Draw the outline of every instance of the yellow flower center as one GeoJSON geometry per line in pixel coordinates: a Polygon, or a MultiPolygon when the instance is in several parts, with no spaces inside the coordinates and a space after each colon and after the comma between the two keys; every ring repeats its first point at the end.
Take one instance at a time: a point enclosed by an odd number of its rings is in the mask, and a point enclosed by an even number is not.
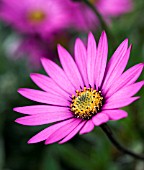
{"type": "Polygon", "coordinates": [[[99,1],[97,0],[89,0],[90,3],[94,5],[95,4],[99,1]]]}
{"type": "Polygon", "coordinates": [[[32,11],[28,13],[28,20],[34,23],[39,23],[45,19],[46,17],[45,13],[43,11],[39,10],[34,10],[36,11],[32,11]]]}
{"type": "Polygon", "coordinates": [[[72,112],[74,113],[75,117],[85,119],[87,119],[85,120],[89,119],[99,111],[102,106],[103,97],[101,95],[101,91],[93,90],[93,88],[88,88],[88,90],[85,86],[84,89],[80,91],[76,90],[76,96],[74,95],[72,95],[72,102],[70,106],[72,112]]]}

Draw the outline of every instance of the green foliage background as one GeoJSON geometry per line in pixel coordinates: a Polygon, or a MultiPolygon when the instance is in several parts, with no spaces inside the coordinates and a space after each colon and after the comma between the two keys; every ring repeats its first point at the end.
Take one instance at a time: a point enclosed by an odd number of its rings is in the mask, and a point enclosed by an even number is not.
{"type": "MultiPolygon", "coordinates": [[[[15,33],[3,23],[0,22],[0,170],[144,170],[144,162],[132,158],[119,152],[114,148],[100,128],[96,127],[91,133],[82,136],[78,135],[67,143],[62,145],[56,144],[45,146],[43,142],[32,145],[27,144],[28,139],[47,126],[31,127],[22,126],[13,122],[16,118],[21,116],[20,114],[13,112],[13,107],[33,104],[34,103],[22,97],[17,93],[17,89],[21,87],[27,87],[36,88],[28,76],[32,69],[27,68],[26,62],[24,59],[14,60],[8,57],[6,46],[7,39],[15,33]]],[[[134,11],[119,18],[114,19],[110,27],[111,31],[113,34],[118,45],[127,37],[133,45],[133,49],[131,55],[127,68],[140,62],[144,61],[144,0],[136,0],[134,6],[135,6],[134,11]]],[[[144,88],[138,94],[142,98],[129,106],[124,108],[129,114],[128,118],[119,121],[107,123],[111,126],[117,137],[125,146],[139,153],[144,152],[144,88]]],[[[111,55],[115,48],[109,39],[109,56],[111,55]]],[[[86,33],[77,33],[73,33],[74,37],[79,36],[86,36],[86,33]]],[[[100,35],[100,30],[94,32],[97,40],[100,35]]],[[[73,44],[74,40],[72,35],[69,44],[73,44]]],[[[144,79],[144,75],[141,75],[140,80],[144,79]]],[[[44,72],[43,69],[36,71],[39,72],[44,72]]]]}

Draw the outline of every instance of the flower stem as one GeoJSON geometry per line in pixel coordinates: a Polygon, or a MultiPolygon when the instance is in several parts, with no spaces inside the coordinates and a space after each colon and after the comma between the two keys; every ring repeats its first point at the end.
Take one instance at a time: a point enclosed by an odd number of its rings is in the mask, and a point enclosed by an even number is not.
{"type": "Polygon", "coordinates": [[[93,4],[88,1],[90,0],[81,0],[82,2],[86,4],[90,9],[91,7],[91,11],[92,9],[93,11],[98,18],[102,28],[103,29],[105,30],[108,36],[112,41],[113,44],[116,45],[115,39],[113,35],[110,30],[105,21],[97,9],[93,4]]]}
{"type": "Polygon", "coordinates": [[[137,159],[139,159],[144,160],[144,155],[137,154],[129,150],[121,145],[114,136],[114,133],[113,135],[112,131],[109,126],[105,123],[106,124],[103,124],[100,126],[104,132],[110,140],[115,147],[122,152],[131,156],[137,159]]]}

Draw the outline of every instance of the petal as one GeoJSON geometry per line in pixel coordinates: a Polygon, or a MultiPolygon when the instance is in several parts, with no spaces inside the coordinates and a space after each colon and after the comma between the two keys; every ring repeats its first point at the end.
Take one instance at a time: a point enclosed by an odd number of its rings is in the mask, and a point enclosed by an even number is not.
{"type": "Polygon", "coordinates": [[[46,144],[50,144],[58,141],[62,139],[73,131],[78,125],[81,121],[81,119],[72,118],[74,119],[72,119],[73,121],[62,127],[57,130],[52,134],[48,137],[45,143],[46,144]]]}
{"type": "Polygon", "coordinates": [[[47,92],[56,94],[62,96],[67,97],[65,98],[69,99],[69,94],[58,86],[52,79],[44,75],[39,74],[35,73],[33,73],[30,75],[31,79],[35,82],[35,84],[43,90],[47,92]]]}
{"type": "Polygon", "coordinates": [[[80,74],[76,64],[75,63],[71,56],[66,49],[65,50],[62,46],[58,45],[58,52],[60,60],[61,63],[66,75],[67,75],[67,77],[69,80],[73,85],[76,89],[79,89],[81,85],[82,88],[84,86],[81,75],[80,74]]]}
{"type": "Polygon", "coordinates": [[[43,130],[31,138],[28,142],[29,143],[35,143],[45,140],[58,129],[59,129],[59,128],[64,126],[74,120],[72,119],[68,119],[70,120],[66,120],[62,122],[54,124],[55,125],[50,126],[47,128],[43,130]]]}
{"type": "Polygon", "coordinates": [[[114,109],[124,107],[130,104],[136,100],[140,98],[141,97],[132,97],[130,98],[123,98],[122,100],[118,98],[118,100],[113,101],[109,101],[105,104],[104,105],[102,109],[105,109],[103,110],[108,109],[114,109]]]}
{"type": "Polygon", "coordinates": [[[92,120],[95,125],[98,126],[108,121],[109,119],[107,115],[102,112],[98,114],[93,117],[92,120]]]}
{"type": "Polygon", "coordinates": [[[22,88],[17,91],[23,96],[29,99],[34,101],[43,103],[48,104],[50,104],[62,106],[69,106],[69,102],[65,99],[59,96],[45,92],[37,90],[25,88],[22,88]]]}
{"type": "Polygon", "coordinates": [[[92,33],[89,33],[88,39],[87,52],[87,71],[89,83],[92,87],[94,87],[94,83],[95,69],[96,52],[96,42],[94,37],[92,33]]]}
{"type": "Polygon", "coordinates": [[[120,89],[125,86],[127,86],[133,83],[137,80],[141,73],[143,69],[144,65],[143,63],[139,63],[141,64],[138,64],[130,68],[119,77],[108,90],[106,94],[105,94],[107,98],[111,96],[113,94],[120,89]]]}
{"type": "Polygon", "coordinates": [[[86,49],[82,41],[78,38],[79,39],[76,39],[74,52],[75,54],[75,60],[79,70],[83,79],[83,81],[87,88],[88,87],[89,87],[87,72],[86,59],[86,49]]]}
{"type": "Polygon", "coordinates": [[[44,105],[36,105],[32,106],[29,106],[17,107],[13,109],[15,111],[20,113],[32,115],[37,114],[45,113],[58,112],[66,112],[70,109],[67,107],[60,107],[56,106],[44,105]]]}
{"type": "Polygon", "coordinates": [[[82,135],[83,134],[91,132],[94,128],[94,124],[93,124],[92,120],[88,120],[84,126],[82,128],[79,133],[80,134],[82,135]]]}
{"type": "Polygon", "coordinates": [[[100,87],[104,76],[106,66],[108,51],[108,44],[106,34],[104,31],[101,36],[98,44],[97,55],[95,65],[95,82],[97,89],[100,87]]]}
{"type": "Polygon", "coordinates": [[[87,121],[84,121],[80,123],[73,131],[62,140],[58,143],[61,144],[62,144],[66,142],[75,136],[84,125],[86,122],[87,121]]]}
{"type": "Polygon", "coordinates": [[[109,98],[108,100],[114,100],[112,101],[117,100],[117,98],[121,98],[119,99],[131,97],[137,93],[141,88],[143,85],[144,87],[144,81],[142,81],[137,83],[136,83],[125,87],[120,89],[120,90],[115,93],[110,97],[109,98]]]}
{"type": "Polygon", "coordinates": [[[106,68],[106,74],[103,85],[102,86],[103,89],[105,89],[105,86],[106,88],[108,81],[109,83],[109,78],[110,80],[113,78],[111,78],[113,74],[113,73],[116,69],[117,71],[120,63],[123,59],[128,47],[128,39],[127,39],[123,41],[116,50],[109,61],[106,68]]]}
{"type": "Polygon", "coordinates": [[[103,113],[107,115],[109,118],[109,120],[118,120],[124,118],[126,118],[128,115],[126,111],[122,110],[103,110],[103,113]]]}
{"type": "Polygon", "coordinates": [[[45,113],[37,114],[29,116],[22,117],[15,120],[15,122],[16,122],[23,125],[32,126],[41,125],[51,123],[58,121],[64,120],[69,118],[73,117],[72,113],[70,111],[68,112],[59,112],[55,113],[57,112],[45,113]]]}
{"type": "Polygon", "coordinates": [[[106,92],[105,91],[112,85],[113,85],[113,82],[117,81],[117,80],[120,76],[124,70],[127,64],[130,54],[131,46],[130,46],[127,51],[126,53],[117,64],[115,67],[115,68],[111,74],[111,76],[109,77],[107,82],[105,83],[104,81],[104,87],[102,87],[102,91],[106,92]]]}
{"type": "Polygon", "coordinates": [[[69,80],[62,69],[56,64],[50,60],[48,59],[42,58],[41,60],[44,68],[47,73],[56,83],[57,84],[63,89],[70,94],[74,94],[75,93],[75,89],[74,87],[69,80]]]}

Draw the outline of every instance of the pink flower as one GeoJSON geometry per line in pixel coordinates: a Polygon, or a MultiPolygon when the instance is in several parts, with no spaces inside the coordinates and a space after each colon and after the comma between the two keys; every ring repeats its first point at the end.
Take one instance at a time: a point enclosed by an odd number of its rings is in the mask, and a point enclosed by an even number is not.
{"type": "Polygon", "coordinates": [[[45,144],[50,144],[58,141],[61,144],[69,140],[79,132],[79,134],[87,133],[93,130],[94,126],[98,126],[110,120],[118,120],[127,117],[127,111],[119,109],[130,104],[140,97],[133,97],[141,88],[144,84],[144,81],[136,82],[143,69],[144,65],[143,63],[138,64],[130,68],[126,71],[124,71],[130,56],[131,46],[128,48],[128,39],[124,40],[116,50],[107,64],[108,47],[107,38],[105,32],[103,32],[97,46],[93,35],[90,32],[86,49],[81,40],[77,38],[75,45],[75,51],[74,60],[71,56],[62,46],[58,45],[58,52],[62,68],[50,60],[43,58],[42,61],[43,66],[49,77],[41,74],[31,74],[31,79],[43,90],[37,90],[24,88],[17,90],[20,94],[29,99],[44,104],[14,108],[14,111],[29,115],[16,119],[16,122],[25,125],[32,126],[55,123],[37,134],[28,141],[28,143],[36,143],[45,140],[45,144]]]}
{"type": "MultiPolygon", "coordinates": [[[[96,7],[99,12],[108,23],[112,17],[116,17],[129,12],[132,10],[132,0],[90,0],[91,3],[96,7]]],[[[87,31],[91,29],[92,30],[94,30],[99,24],[98,18],[96,16],[92,10],[82,2],[81,1],[79,2],[71,2],[70,7],[71,5],[72,12],[75,11],[73,14],[74,22],[74,26],[81,30],[83,30],[87,31]]]]}
{"type": "Polygon", "coordinates": [[[52,53],[52,51],[49,46],[49,43],[42,40],[33,36],[32,37],[28,36],[30,37],[23,38],[19,44],[18,48],[16,49],[15,54],[18,57],[16,58],[26,56],[28,60],[29,66],[29,67],[37,69],[40,68],[41,64],[40,66],[40,59],[42,56],[48,58],[54,59],[55,57],[54,58],[54,53],[52,53]],[[48,53],[49,51],[49,55],[48,53]]]}
{"type": "Polygon", "coordinates": [[[22,1],[16,0],[2,0],[0,10],[0,18],[9,24],[10,24],[15,28],[20,31],[24,33],[29,33],[33,34],[34,33],[38,33],[42,35],[45,35],[46,33],[50,34],[54,31],[56,31],[60,29],[67,28],[69,21],[68,10],[67,12],[65,4],[64,2],[63,4],[61,0],[26,0],[22,1]]]}

